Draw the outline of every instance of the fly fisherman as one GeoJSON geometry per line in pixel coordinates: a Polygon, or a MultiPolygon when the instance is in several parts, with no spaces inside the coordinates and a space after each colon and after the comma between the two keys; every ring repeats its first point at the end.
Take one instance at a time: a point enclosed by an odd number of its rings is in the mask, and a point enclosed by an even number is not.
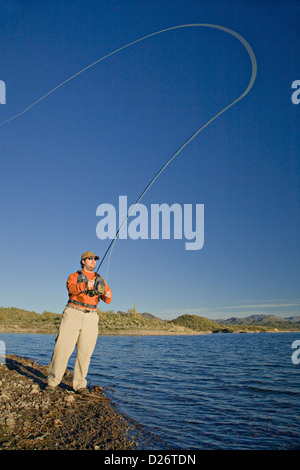
{"type": "Polygon", "coordinates": [[[56,338],[56,340],[51,362],[49,366],[47,391],[54,391],[56,386],[60,383],[67,367],[68,361],[76,345],[77,347],[77,353],[73,376],[73,387],[76,392],[80,394],[88,394],[86,377],[87,375],[91,357],[95,347],[98,335],[98,322],[97,305],[100,299],[109,304],[112,299],[112,294],[110,289],[104,279],[98,274],[94,272],[96,265],[96,260],[100,259],[93,252],[87,251],[81,257],[81,270],[71,274],[67,280],[67,287],[69,295],[69,301],[64,310],[56,338]]]}

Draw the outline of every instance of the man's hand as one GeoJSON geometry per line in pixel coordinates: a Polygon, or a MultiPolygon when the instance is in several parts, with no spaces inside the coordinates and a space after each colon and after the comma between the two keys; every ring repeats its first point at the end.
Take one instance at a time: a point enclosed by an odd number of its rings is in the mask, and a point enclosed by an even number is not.
{"type": "Polygon", "coordinates": [[[106,291],[108,292],[104,292],[106,293],[102,295],[102,298],[106,300],[108,300],[112,298],[112,295],[110,291],[106,291]]]}
{"type": "Polygon", "coordinates": [[[88,290],[92,290],[94,289],[94,285],[95,281],[92,279],[93,280],[88,280],[87,286],[88,290]]]}

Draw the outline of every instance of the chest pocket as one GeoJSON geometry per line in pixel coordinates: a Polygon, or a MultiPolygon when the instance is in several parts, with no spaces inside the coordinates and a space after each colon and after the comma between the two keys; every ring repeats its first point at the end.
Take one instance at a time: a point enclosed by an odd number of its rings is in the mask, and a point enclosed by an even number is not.
{"type": "MultiPolygon", "coordinates": [[[[95,274],[96,278],[93,290],[87,290],[86,288],[86,293],[91,297],[95,296],[96,295],[100,296],[104,294],[105,292],[105,284],[103,279],[98,273],[95,274]]],[[[78,271],[79,274],[77,279],[77,283],[85,282],[86,283],[88,282],[88,278],[84,275],[82,271],[78,271]]]]}

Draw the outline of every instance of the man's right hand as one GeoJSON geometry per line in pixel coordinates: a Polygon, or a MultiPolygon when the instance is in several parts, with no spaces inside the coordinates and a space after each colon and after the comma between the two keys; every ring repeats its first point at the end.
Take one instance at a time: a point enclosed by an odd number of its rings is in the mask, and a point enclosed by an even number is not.
{"type": "Polygon", "coordinates": [[[89,280],[87,284],[88,291],[89,290],[93,290],[94,288],[94,284],[96,282],[92,279],[93,280],[89,280]]]}

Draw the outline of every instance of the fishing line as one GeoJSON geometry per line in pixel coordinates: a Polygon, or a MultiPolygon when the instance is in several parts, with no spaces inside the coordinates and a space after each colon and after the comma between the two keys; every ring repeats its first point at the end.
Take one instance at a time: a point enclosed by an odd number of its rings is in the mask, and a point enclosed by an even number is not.
{"type": "MultiPolygon", "coordinates": [[[[205,27],[217,29],[227,32],[238,39],[245,47],[250,57],[252,64],[252,74],[250,82],[247,89],[245,91],[241,96],[218,114],[219,115],[246,95],[250,90],[255,80],[257,68],[255,55],[249,43],[238,33],[228,28],[219,25],[209,24],[199,24],[190,24],[180,25],[164,29],[150,34],[127,44],[104,56],[77,72],[35,101],[22,111],[8,119],[0,123],[0,127],[23,115],[32,108],[64,85],[92,67],[119,52],[153,36],[169,31],[181,28],[194,27],[205,27]]],[[[215,119],[216,115],[213,119],[215,119]]]]}
{"type": "MultiPolygon", "coordinates": [[[[202,23],[198,24],[190,24],[180,25],[168,28],[152,33],[127,44],[106,55],[92,63],[62,82],[30,105],[21,112],[6,120],[0,123],[0,127],[23,115],[47,97],[66,84],[84,72],[101,62],[117,53],[122,51],[134,45],[147,39],[165,32],[177,29],[191,27],[204,27],[223,31],[233,36],[241,42],[241,43],[246,49],[251,61],[252,69],[251,77],[248,85],[244,92],[240,96],[218,112],[204,124],[189,138],[181,145],[178,149],[166,162],[156,174],[145,188],[134,204],[116,233],[115,237],[112,240],[102,258],[96,272],[99,270],[106,256],[115,243],[123,226],[126,222],[130,215],[142,198],[150,188],[155,181],[172,161],[197,135],[223,113],[234,105],[249,93],[254,83],[257,72],[257,64],[255,55],[250,45],[243,36],[231,29],[218,25],[202,23]]],[[[109,261],[112,253],[112,249],[111,251],[109,261]]]]}
{"type": "Polygon", "coordinates": [[[169,158],[144,189],[136,201],[131,207],[124,220],[109,245],[100,262],[96,272],[98,272],[109,251],[111,250],[107,266],[106,279],[108,279],[108,270],[113,247],[123,227],[131,214],[140,201],[150,188],[155,181],[172,161],[175,157],[179,155],[184,148],[203,130],[217,118],[226,111],[247,95],[253,86],[257,72],[257,64],[255,55],[249,43],[238,33],[225,27],[217,25],[205,24],[196,24],[192,25],[183,25],[163,30],[143,38],[130,44],[130,45],[147,38],[173,29],[193,26],[215,28],[226,32],[237,38],[243,45],[246,49],[251,60],[252,70],[251,77],[248,85],[244,92],[237,98],[217,113],[204,124],[180,146],[176,152],[169,158]]]}

